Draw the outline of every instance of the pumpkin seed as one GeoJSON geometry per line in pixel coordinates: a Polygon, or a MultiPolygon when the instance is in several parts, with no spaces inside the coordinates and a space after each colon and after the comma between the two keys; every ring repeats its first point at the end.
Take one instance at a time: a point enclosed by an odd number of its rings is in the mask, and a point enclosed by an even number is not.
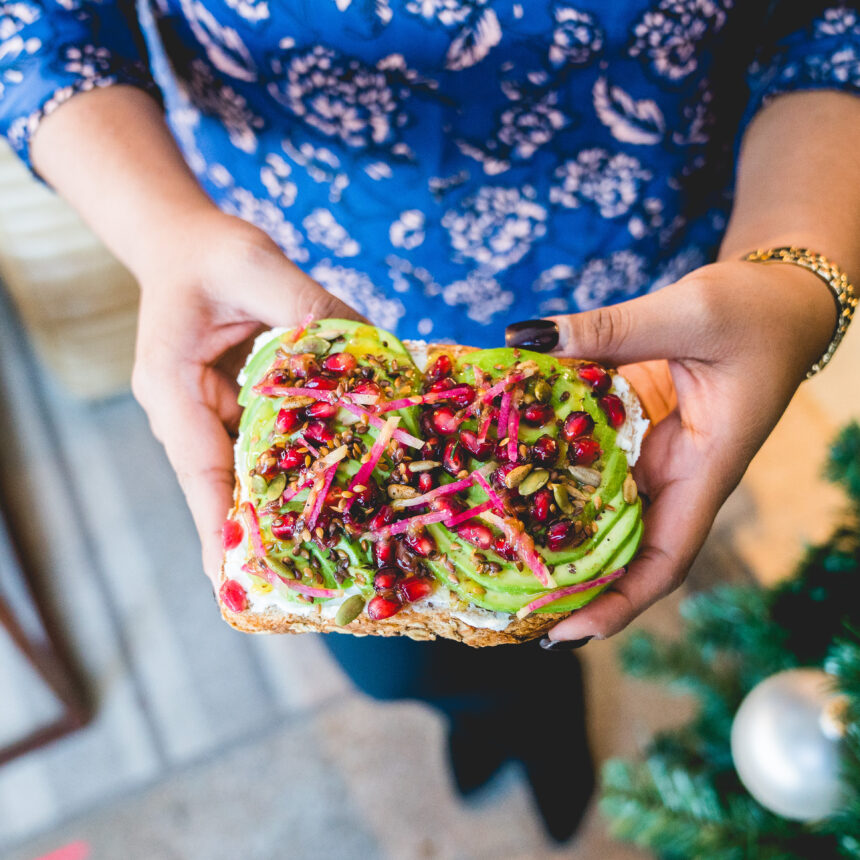
{"type": "Polygon", "coordinates": [[[413,498],[420,495],[419,491],[416,489],[407,485],[393,484],[388,486],[388,494],[391,499],[399,500],[413,498]]]}
{"type": "Polygon", "coordinates": [[[542,403],[547,403],[550,401],[552,393],[552,388],[545,380],[541,379],[535,385],[534,392],[536,399],[542,403]]]}
{"type": "Polygon", "coordinates": [[[314,336],[330,341],[336,340],[346,333],[345,330],[329,329],[316,331],[314,336]]]}
{"type": "Polygon", "coordinates": [[[316,401],[311,397],[295,395],[297,396],[288,396],[283,399],[281,403],[281,407],[290,410],[307,407],[316,401]]]}
{"type": "Polygon", "coordinates": [[[267,481],[260,475],[255,475],[251,481],[251,489],[254,494],[262,496],[267,492],[267,481]]]}
{"type": "Polygon", "coordinates": [[[556,483],[552,485],[553,495],[556,503],[561,511],[566,514],[570,514],[572,511],[572,507],[567,489],[563,484],[556,483]]]}
{"type": "Polygon", "coordinates": [[[365,605],[365,599],[360,595],[353,595],[344,601],[337,611],[335,618],[335,624],[340,627],[345,627],[357,618],[363,612],[365,605]]]}
{"type": "Polygon", "coordinates": [[[413,473],[428,471],[441,466],[441,463],[437,461],[427,460],[420,460],[409,463],[408,466],[409,471],[413,473]]]}
{"type": "Polygon", "coordinates": [[[527,496],[534,493],[545,485],[549,479],[549,471],[542,469],[538,469],[530,473],[519,485],[518,489],[520,496],[527,496]]]}
{"type": "Polygon", "coordinates": [[[581,484],[595,486],[599,485],[601,478],[600,473],[595,470],[582,466],[574,465],[568,467],[572,476],[581,484]]]}
{"type": "Polygon", "coordinates": [[[294,344],[293,349],[294,353],[310,353],[319,356],[325,355],[329,351],[330,347],[328,340],[315,335],[309,335],[302,338],[294,344]]]}
{"type": "Polygon", "coordinates": [[[631,473],[628,472],[622,486],[622,490],[623,498],[626,503],[631,505],[635,503],[638,497],[638,487],[631,473]]]}
{"type": "Polygon", "coordinates": [[[284,491],[286,484],[286,476],[282,471],[272,480],[265,492],[265,498],[269,501],[274,501],[280,498],[284,491]]]}
{"type": "Polygon", "coordinates": [[[523,464],[525,465],[518,466],[509,472],[504,479],[505,486],[509,489],[513,489],[519,486],[532,469],[531,464],[523,464]]]}
{"type": "Polygon", "coordinates": [[[266,566],[270,568],[273,572],[286,579],[296,579],[295,572],[277,558],[267,557],[265,561],[266,566]]]}

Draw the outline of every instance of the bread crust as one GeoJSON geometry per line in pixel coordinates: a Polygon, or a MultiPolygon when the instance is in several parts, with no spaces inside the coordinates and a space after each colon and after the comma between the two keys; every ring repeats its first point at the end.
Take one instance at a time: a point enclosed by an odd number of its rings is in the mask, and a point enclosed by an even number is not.
{"type": "MultiPolygon", "coordinates": [[[[275,607],[267,607],[262,613],[249,610],[236,612],[228,608],[220,598],[220,591],[217,597],[223,619],[237,630],[247,633],[287,633],[332,632],[363,636],[406,636],[417,641],[430,641],[441,637],[461,642],[472,647],[483,647],[526,642],[542,636],[570,613],[535,613],[519,619],[512,615],[508,626],[501,631],[473,627],[445,610],[421,612],[407,606],[390,618],[376,621],[363,614],[344,627],[336,625],[334,619],[286,613],[275,607]]],[[[452,344],[432,344],[427,347],[427,368],[441,354],[448,354],[455,358],[479,350],[475,347],[452,344]]],[[[237,475],[233,507],[228,516],[235,519],[239,509],[240,489],[237,475]]],[[[586,362],[560,357],[561,362],[569,366],[576,366],[586,362]]],[[[226,580],[225,561],[222,562],[219,586],[226,580]]]]}

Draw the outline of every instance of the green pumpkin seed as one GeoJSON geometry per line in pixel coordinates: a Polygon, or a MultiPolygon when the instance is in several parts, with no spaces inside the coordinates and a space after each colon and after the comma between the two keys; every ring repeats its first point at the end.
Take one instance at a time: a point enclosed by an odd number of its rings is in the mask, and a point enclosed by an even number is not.
{"type": "Polygon", "coordinates": [[[569,470],[572,476],[581,484],[585,485],[598,486],[601,480],[601,476],[599,472],[593,469],[586,467],[577,465],[569,466],[569,470]]]}
{"type": "Polygon", "coordinates": [[[549,481],[549,471],[542,469],[538,469],[528,474],[518,487],[519,494],[522,496],[527,496],[532,494],[543,487],[549,481]]]}
{"type": "Polygon", "coordinates": [[[566,514],[570,514],[572,511],[572,507],[567,489],[563,484],[556,483],[552,485],[553,495],[556,503],[561,511],[566,514]]]}
{"type": "Polygon", "coordinates": [[[282,471],[271,481],[265,493],[265,498],[269,501],[273,501],[277,499],[282,495],[286,485],[286,476],[282,471]]]}
{"type": "Polygon", "coordinates": [[[509,489],[515,489],[520,485],[532,469],[531,464],[524,464],[513,469],[508,473],[504,479],[505,486],[509,489]]]}
{"type": "Polygon", "coordinates": [[[291,580],[297,578],[295,572],[277,558],[269,557],[267,556],[264,562],[273,572],[286,579],[291,580]]]}
{"type": "Polygon", "coordinates": [[[535,385],[534,392],[536,399],[542,403],[547,403],[550,401],[552,393],[552,388],[546,380],[540,379],[535,385]]]}
{"type": "Polygon", "coordinates": [[[330,329],[316,331],[314,336],[330,341],[336,340],[346,333],[345,330],[330,329]]]}
{"type": "Polygon", "coordinates": [[[254,494],[261,496],[267,492],[268,485],[265,479],[259,475],[254,475],[251,481],[251,489],[254,494]]]}
{"type": "Polygon", "coordinates": [[[355,620],[363,612],[365,605],[365,599],[360,595],[353,595],[344,601],[337,611],[335,618],[335,624],[340,627],[345,627],[355,620]]]}
{"type": "Polygon", "coordinates": [[[309,335],[302,338],[293,345],[293,352],[297,354],[306,353],[310,353],[319,356],[325,355],[329,351],[330,347],[329,341],[321,337],[314,335],[309,335]]]}

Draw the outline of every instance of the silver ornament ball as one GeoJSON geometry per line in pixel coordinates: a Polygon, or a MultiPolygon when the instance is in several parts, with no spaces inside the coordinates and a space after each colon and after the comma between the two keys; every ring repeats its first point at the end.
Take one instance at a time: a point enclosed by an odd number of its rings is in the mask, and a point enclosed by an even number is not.
{"type": "Polygon", "coordinates": [[[840,698],[832,689],[832,679],[823,671],[816,669],[793,669],[778,673],[759,683],[744,699],[734,719],[731,734],[731,749],[735,767],[745,787],[762,806],[785,818],[802,821],[815,821],[833,814],[840,804],[842,790],[839,769],[841,735],[844,730],[838,719],[840,698]]]}

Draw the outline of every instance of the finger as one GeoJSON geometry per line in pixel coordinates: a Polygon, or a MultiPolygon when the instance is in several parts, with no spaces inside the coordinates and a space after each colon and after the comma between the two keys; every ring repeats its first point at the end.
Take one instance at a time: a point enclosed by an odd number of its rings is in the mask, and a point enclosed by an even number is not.
{"type": "Polygon", "coordinates": [[[637,299],[581,313],[551,317],[559,329],[559,342],[553,353],[582,358],[587,358],[612,364],[627,364],[658,359],[696,357],[702,347],[700,343],[706,318],[705,308],[699,300],[697,291],[692,284],[670,286],[637,299]]]}
{"type": "MultiPolygon", "coordinates": [[[[596,599],[554,627],[549,634],[551,640],[573,640],[589,637],[604,639],[620,631],[649,606],[675,589],[681,584],[706,537],[722,500],[715,492],[716,480],[707,468],[692,469],[687,476],[674,478],[661,486],[644,518],[644,540],[637,557],[629,566],[627,573],[596,599]]],[[[655,433],[663,429],[663,424],[655,433]]]]}

